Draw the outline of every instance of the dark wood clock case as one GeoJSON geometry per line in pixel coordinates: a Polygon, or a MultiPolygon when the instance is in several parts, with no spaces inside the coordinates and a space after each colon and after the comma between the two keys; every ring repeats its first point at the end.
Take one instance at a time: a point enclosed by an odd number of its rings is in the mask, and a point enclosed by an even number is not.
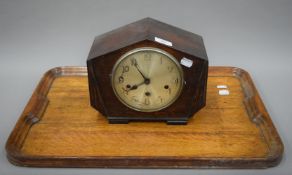
{"type": "Polygon", "coordinates": [[[208,60],[202,37],[192,33],[150,18],[146,18],[127,25],[96,37],[91,48],[87,61],[88,77],[90,96],[90,100],[91,106],[97,110],[106,117],[110,123],[127,123],[130,121],[165,121],[169,124],[186,124],[189,118],[193,116],[200,109],[205,106],[206,100],[206,92],[208,72],[208,60]],[[161,49],[171,54],[180,62],[183,57],[193,61],[192,67],[181,66],[183,70],[185,83],[181,94],[177,100],[168,107],[159,111],[151,112],[140,112],[129,108],[120,102],[116,96],[111,85],[111,75],[114,64],[122,55],[131,50],[139,47],[152,47],[161,49]],[[161,42],[157,42],[157,38],[171,42],[171,45],[161,42]]]}

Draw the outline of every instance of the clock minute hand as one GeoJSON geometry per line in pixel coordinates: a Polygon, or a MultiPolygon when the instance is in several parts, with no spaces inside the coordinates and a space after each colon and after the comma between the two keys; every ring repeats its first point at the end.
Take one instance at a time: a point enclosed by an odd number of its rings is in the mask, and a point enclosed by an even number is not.
{"type": "Polygon", "coordinates": [[[141,71],[139,68],[138,64],[136,62],[134,65],[138,71],[142,76],[144,79],[144,80],[147,79],[149,78],[146,78],[146,77],[141,71]]]}
{"type": "Polygon", "coordinates": [[[144,83],[148,85],[149,83],[150,85],[150,79],[145,76],[141,71],[139,68],[137,63],[134,64],[134,65],[138,71],[142,76],[144,79],[144,83]]]}

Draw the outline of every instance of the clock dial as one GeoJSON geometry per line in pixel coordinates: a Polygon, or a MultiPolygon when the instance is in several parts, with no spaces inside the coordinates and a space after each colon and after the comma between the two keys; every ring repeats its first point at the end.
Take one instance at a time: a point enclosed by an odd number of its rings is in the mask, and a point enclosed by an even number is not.
{"type": "Polygon", "coordinates": [[[137,48],[125,54],[118,60],[113,69],[112,78],[112,86],[116,95],[121,102],[127,106],[135,110],[146,112],[158,111],[172,104],[179,96],[183,87],[183,73],[181,67],[177,61],[173,56],[162,50],[155,48],[137,48]]]}

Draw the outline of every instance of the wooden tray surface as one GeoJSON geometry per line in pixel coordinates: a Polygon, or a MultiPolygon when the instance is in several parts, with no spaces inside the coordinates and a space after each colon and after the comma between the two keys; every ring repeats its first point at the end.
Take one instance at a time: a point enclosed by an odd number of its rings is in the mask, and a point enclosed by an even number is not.
{"type": "Polygon", "coordinates": [[[132,122],[128,124],[109,124],[104,117],[90,106],[89,101],[87,73],[86,67],[59,67],[48,71],[44,76],[36,89],[19,119],[6,144],[7,157],[11,163],[21,166],[48,167],[86,167],[123,168],[264,168],[274,166],[280,162],[283,152],[283,144],[248,73],[241,69],[230,67],[210,67],[209,71],[206,107],[201,110],[191,119],[187,125],[167,125],[163,122],[132,122]],[[231,95],[219,96],[217,86],[222,84],[227,85],[231,95]]]}

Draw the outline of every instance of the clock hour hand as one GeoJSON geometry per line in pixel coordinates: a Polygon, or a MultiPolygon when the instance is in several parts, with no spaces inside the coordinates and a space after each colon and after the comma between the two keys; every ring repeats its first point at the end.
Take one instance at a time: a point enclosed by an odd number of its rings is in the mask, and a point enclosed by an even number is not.
{"type": "Polygon", "coordinates": [[[146,83],[145,82],[144,80],[143,82],[142,82],[138,84],[136,84],[129,88],[128,91],[137,89],[138,87],[146,83]]]}

